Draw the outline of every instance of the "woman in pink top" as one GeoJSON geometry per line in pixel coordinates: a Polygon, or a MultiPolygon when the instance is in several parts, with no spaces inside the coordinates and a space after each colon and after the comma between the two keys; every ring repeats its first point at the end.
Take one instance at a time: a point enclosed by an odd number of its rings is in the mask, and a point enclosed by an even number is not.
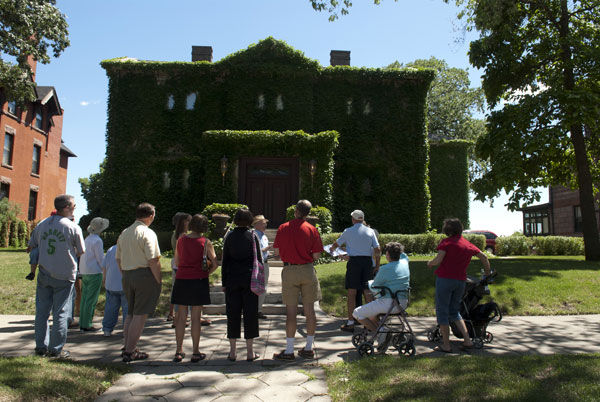
{"type": "Polygon", "coordinates": [[[460,313],[460,305],[464,292],[467,276],[466,272],[473,256],[478,257],[483,263],[486,275],[490,275],[490,266],[487,257],[475,246],[462,236],[463,226],[459,219],[445,219],[443,227],[443,231],[448,237],[440,242],[437,248],[439,254],[427,264],[431,268],[439,264],[438,269],[434,272],[437,276],[436,283],[436,314],[443,340],[443,345],[434,349],[446,353],[452,352],[449,341],[449,322],[453,321],[463,336],[464,342],[460,349],[469,349],[473,345],[466,327],[460,313]]]}
{"type": "Polygon", "coordinates": [[[175,258],[175,264],[178,268],[170,302],[179,306],[175,317],[176,351],[173,361],[180,362],[185,356],[182,347],[186,320],[189,306],[191,306],[191,328],[193,348],[192,362],[198,362],[207,356],[199,351],[199,342],[201,330],[201,320],[202,306],[210,303],[209,283],[208,276],[217,269],[216,255],[212,243],[202,235],[208,228],[208,220],[204,215],[196,214],[192,218],[189,224],[190,233],[180,237],[177,242],[175,258]],[[203,269],[203,261],[206,249],[207,258],[209,262],[207,271],[203,269]]]}

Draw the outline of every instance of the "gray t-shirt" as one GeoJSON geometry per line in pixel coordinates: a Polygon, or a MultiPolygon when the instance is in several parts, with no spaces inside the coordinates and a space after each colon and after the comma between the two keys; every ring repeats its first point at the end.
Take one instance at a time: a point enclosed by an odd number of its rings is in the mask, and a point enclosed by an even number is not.
{"type": "Polygon", "coordinates": [[[76,277],[77,265],[77,256],[85,252],[84,241],[81,228],[76,224],[67,218],[59,215],[54,215],[44,220],[37,225],[29,241],[29,246],[39,248],[39,264],[41,269],[54,278],[62,280],[74,281],[76,277]]]}

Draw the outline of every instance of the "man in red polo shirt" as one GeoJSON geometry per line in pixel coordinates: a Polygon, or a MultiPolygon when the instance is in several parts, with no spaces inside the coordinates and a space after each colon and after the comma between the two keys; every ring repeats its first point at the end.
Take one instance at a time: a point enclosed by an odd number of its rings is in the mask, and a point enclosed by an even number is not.
{"type": "Polygon", "coordinates": [[[314,358],[313,344],[316,327],[316,317],[314,309],[314,302],[318,300],[320,288],[313,262],[319,258],[323,248],[321,239],[317,229],[305,220],[313,205],[307,200],[300,200],[297,204],[294,215],[295,219],[280,225],[272,248],[279,249],[279,254],[284,264],[282,272],[282,296],[283,302],[286,306],[286,350],[273,355],[274,359],[287,361],[295,359],[294,352],[294,341],[297,324],[296,319],[298,304],[298,297],[301,293],[306,321],[306,328],[307,336],[306,345],[299,351],[298,355],[310,359],[314,358]]]}

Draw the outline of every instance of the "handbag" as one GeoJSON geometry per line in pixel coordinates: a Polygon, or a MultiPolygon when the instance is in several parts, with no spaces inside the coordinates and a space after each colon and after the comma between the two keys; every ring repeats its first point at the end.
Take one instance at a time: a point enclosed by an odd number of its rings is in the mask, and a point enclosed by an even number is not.
{"type": "Polygon", "coordinates": [[[251,276],[250,287],[252,292],[258,296],[259,296],[265,293],[265,279],[264,266],[262,262],[262,254],[261,256],[261,260],[259,261],[256,250],[256,246],[260,243],[256,234],[253,230],[252,232],[253,240],[253,267],[251,276]]]}
{"type": "Polygon", "coordinates": [[[207,258],[207,249],[206,244],[207,240],[205,240],[203,252],[203,258],[202,267],[202,271],[209,271],[209,262],[207,258]]]}

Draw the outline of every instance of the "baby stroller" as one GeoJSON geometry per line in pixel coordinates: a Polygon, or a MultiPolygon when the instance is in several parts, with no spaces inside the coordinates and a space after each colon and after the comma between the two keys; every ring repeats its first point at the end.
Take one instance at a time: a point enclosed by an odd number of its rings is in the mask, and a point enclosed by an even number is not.
{"type": "MultiPolygon", "coordinates": [[[[410,287],[406,290],[400,290],[394,293],[392,299],[393,301],[389,309],[385,314],[381,314],[375,333],[369,334],[369,330],[365,327],[361,332],[357,333],[352,336],[352,342],[361,357],[374,355],[375,349],[374,343],[380,335],[385,334],[385,341],[381,343],[377,346],[377,352],[383,354],[388,348],[390,344],[397,350],[400,355],[405,355],[411,357],[415,355],[416,351],[414,344],[415,337],[411,327],[407,320],[407,315],[405,310],[398,301],[398,297],[406,295],[406,297],[410,302],[410,287]],[[392,313],[395,307],[398,308],[399,313],[392,313]],[[394,315],[398,318],[397,322],[393,319],[394,315]]],[[[381,297],[387,292],[392,294],[391,290],[387,287],[383,286],[374,286],[373,289],[379,289],[381,297]]]]}
{"type": "MultiPolygon", "coordinates": [[[[482,304],[478,304],[484,295],[490,295],[488,284],[493,283],[494,278],[498,275],[494,270],[489,276],[479,279],[468,275],[461,305],[460,313],[464,321],[475,348],[481,349],[485,343],[492,343],[494,335],[486,330],[490,322],[498,322],[502,320],[502,315],[498,305],[493,302],[482,304]]],[[[442,339],[441,331],[438,326],[428,332],[427,337],[430,342],[438,341],[442,339]]],[[[450,322],[450,326],[454,335],[459,338],[463,337],[454,322],[450,322]]]]}

